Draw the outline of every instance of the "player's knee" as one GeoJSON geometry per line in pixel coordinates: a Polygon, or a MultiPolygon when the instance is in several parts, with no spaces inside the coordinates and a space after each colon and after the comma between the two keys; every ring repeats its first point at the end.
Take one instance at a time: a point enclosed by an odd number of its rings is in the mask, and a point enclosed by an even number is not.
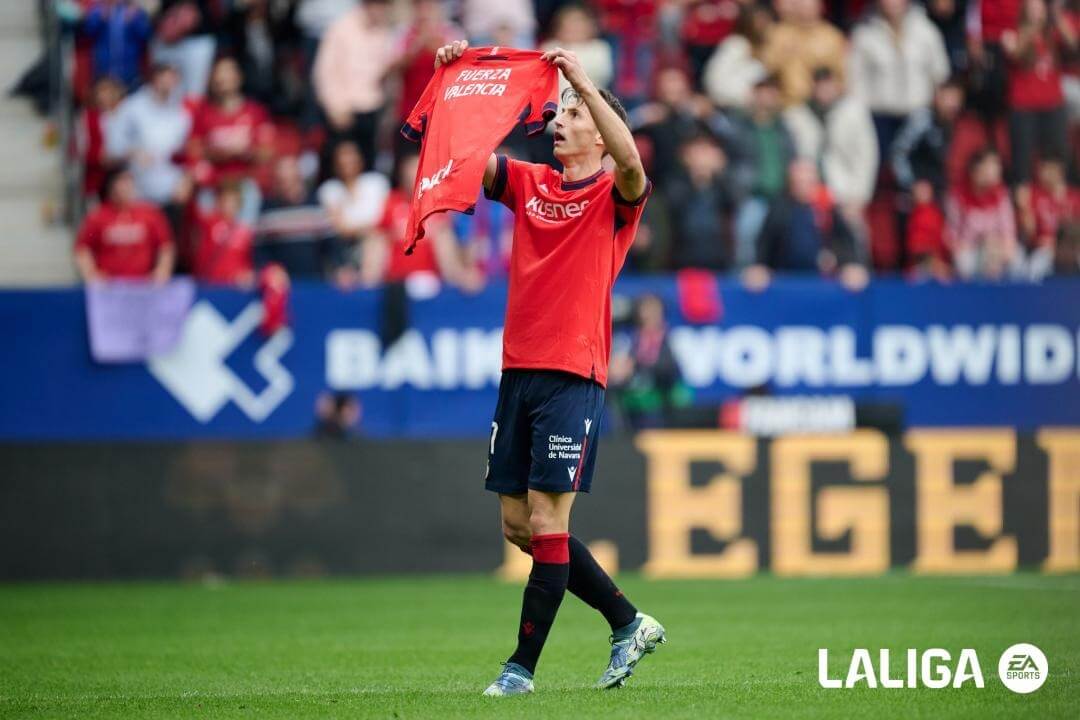
{"type": "Polygon", "coordinates": [[[529,525],[503,518],[503,534],[507,541],[527,552],[530,548],[531,532],[529,525]]]}
{"type": "Polygon", "coordinates": [[[532,535],[544,535],[554,533],[561,532],[561,524],[555,514],[545,507],[532,507],[529,519],[529,527],[532,535]]]}

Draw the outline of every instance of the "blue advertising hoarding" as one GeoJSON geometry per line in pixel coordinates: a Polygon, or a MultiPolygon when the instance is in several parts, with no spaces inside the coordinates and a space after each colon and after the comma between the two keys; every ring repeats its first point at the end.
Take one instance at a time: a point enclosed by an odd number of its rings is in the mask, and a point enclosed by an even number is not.
{"type": "MultiPolygon", "coordinates": [[[[377,290],[345,292],[322,285],[298,285],[291,296],[291,329],[268,339],[257,331],[262,309],[255,294],[232,290],[200,288],[175,349],[144,363],[101,365],[91,360],[83,290],[0,291],[0,329],[6,339],[0,376],[0,440],[259,438],[303,437],[313,431],[316,399],[325,390],[355,393],[362,403],[361,433],[378,437],[462,437],[487,435],[497,390],[505,287],[497,284],[474,296],[447,289],[434,298],[407,302],[408,329],[389,348],[382,345],[384,294],[377,290]]],[[[630,298],[651,292],[665,300],[671,324],[671,344],[684,378],[700,404],[712,405],[764,385],[776,394],[850,394],[858,400],[899,404],[910,426],[1010,426],[1020,428],[1080,424],[1080,282],[1061,279],[1038,285],[913,285],[897,280],[878,280],[858,294],[819,280],[778,280],[765,292],[750,292],[733,282],[721,281],[721,318],[712,325],[689,325],[679,315],[675,279],[667,277],[621,279],[615,293],[630,298]]]]}

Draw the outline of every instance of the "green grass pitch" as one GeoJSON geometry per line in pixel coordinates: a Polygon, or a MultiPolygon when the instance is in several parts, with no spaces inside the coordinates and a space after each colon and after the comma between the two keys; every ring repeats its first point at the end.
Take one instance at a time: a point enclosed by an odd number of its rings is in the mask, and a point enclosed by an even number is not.
{"type": "Polygon", "coordinates": [[[763,576],[743,581],[648,581],[632,576],[619,579],[631,599],[666,624],[670,643],[642,662],[626,689],[598,693],[590,687],[607,662],[607,627],[598,615],[568,593],[538,670],[534,696],[493,700],[479,695],[513,647],[521,588],[479,576],[288,582],[201,584],[0,585],[0,717],[113,718],[697,718],[1080,718],[1080,576],[1049,577],[1029,574],[987,578],[916,578],[898,573],[871,580],[790,580],[763,576]],[[907,648],[977,649],[987,688],[824,690],[817,683],[817,648],[830,648],[834,677],[845,673],[853,648],[889,648],[900,658],[907,648]],[[1038,692],[1026,696],[1009,693],[996,677],[997,658],[1006,646],[1033,641],[1049,659],[1049,679],[1038,692]]]}

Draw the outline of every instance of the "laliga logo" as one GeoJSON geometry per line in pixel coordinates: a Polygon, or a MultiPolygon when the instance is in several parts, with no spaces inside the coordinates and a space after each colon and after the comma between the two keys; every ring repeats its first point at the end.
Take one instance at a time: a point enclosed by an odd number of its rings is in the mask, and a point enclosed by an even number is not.
{"type": "Polygon", "coordinates": [[[437,171],[429,178],[421,178],[417,195],[417,199],[421,198],[424,193],[434,188],[449,175],[453,166],[453,159],[450,159],[446,165],[437,171]]]}
{"type": "MultiPolygon", "coordinates": [[[[906,651],[906,673],[892,678],[889,648],[880,649],[877,669],[869,649],[857,648],[853,652],[847,674],[844,679],[829,677],[828,660],[829,649],[821,648],[818,652],[819,667],[818,682],[825,689],[855,688],[864,682],[867,688],[916,688],[921,686],[932,689],[959,688],[970,681],[978,688],[985,688],[985,683],[976,651],[970,648],[962,649],[954,668],[950,653],[945,649],[933,648],[920,652],[914,648],[906,651]]],[[[1020,643],[1007,648],[999,658],[998,673],[1003,684],[1011,691],[1022,694],[1034,692],[1042,686],[1048,673],[1048,662],[1041,650],[1032,644],[1020,643]]]]}
{"type": "Polygon", "coordinates": [[[855,688],[863,681],[868,688],[915,688],[921,686],[934,689],[944,688],[950,685],[955,688],[961,687],[968,681],[973,681],[976,687],[983,688],[985,684],[976,653],[972,648],[962,649],[954,674],[951,664],[951,654],[942,648],[932,648],[920,653],[915,649],[907,649],[905,676],[891,677],[890,652],[886,647],[879,650],[879,665],[876,671],[870,651],[864,648],[858,648],[853,652],[846,679],[828,677],[828,650],[823,648],[819,651],[819,685],[826,689],[855,688]]]}
{"type": "Polygon", "coordinates": [[[280,358],[292,346],[293,336],[289,329],[280,330],[261,346],[254,356],[254,366],[267,382],[267,386],[257,394],[225,364],[228,357],[258,326],[265,314],[260,302],[252,302],[230,323],[208,301],[201,301],[192,308],[185,322],[180,341],[171,352],[152,358],[148,363],[149,371],[194,418],[203,423],[209,422],[231,399],[251,421],[261,422],[291,393],[294,385],[293,376],[280,364],[280,358]]]}

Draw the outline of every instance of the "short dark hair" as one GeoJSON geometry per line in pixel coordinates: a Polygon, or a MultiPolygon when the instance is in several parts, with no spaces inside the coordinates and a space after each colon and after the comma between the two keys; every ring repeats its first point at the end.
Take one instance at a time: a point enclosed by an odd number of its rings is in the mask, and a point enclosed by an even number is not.
{"type": "Polygon", "coordinates": [[[622,121],[625,124],[629,127],[629,119],[627,111],[619,99],[610,91],[605,88],[600,88],[599,93],[604,100],[622,121]]]}
{"type": "MultiPolygon", "coordinates": [[[[629,127],[629,119],[627,111],[618,98],[611,92],[603,87],[597,90],[601,97],[623,122],[629,127]]],[[[581,102],[580,97],[572,87],[568,87],[562,91],[560,98],[564,106],[575,106],[581,102]]]]}

